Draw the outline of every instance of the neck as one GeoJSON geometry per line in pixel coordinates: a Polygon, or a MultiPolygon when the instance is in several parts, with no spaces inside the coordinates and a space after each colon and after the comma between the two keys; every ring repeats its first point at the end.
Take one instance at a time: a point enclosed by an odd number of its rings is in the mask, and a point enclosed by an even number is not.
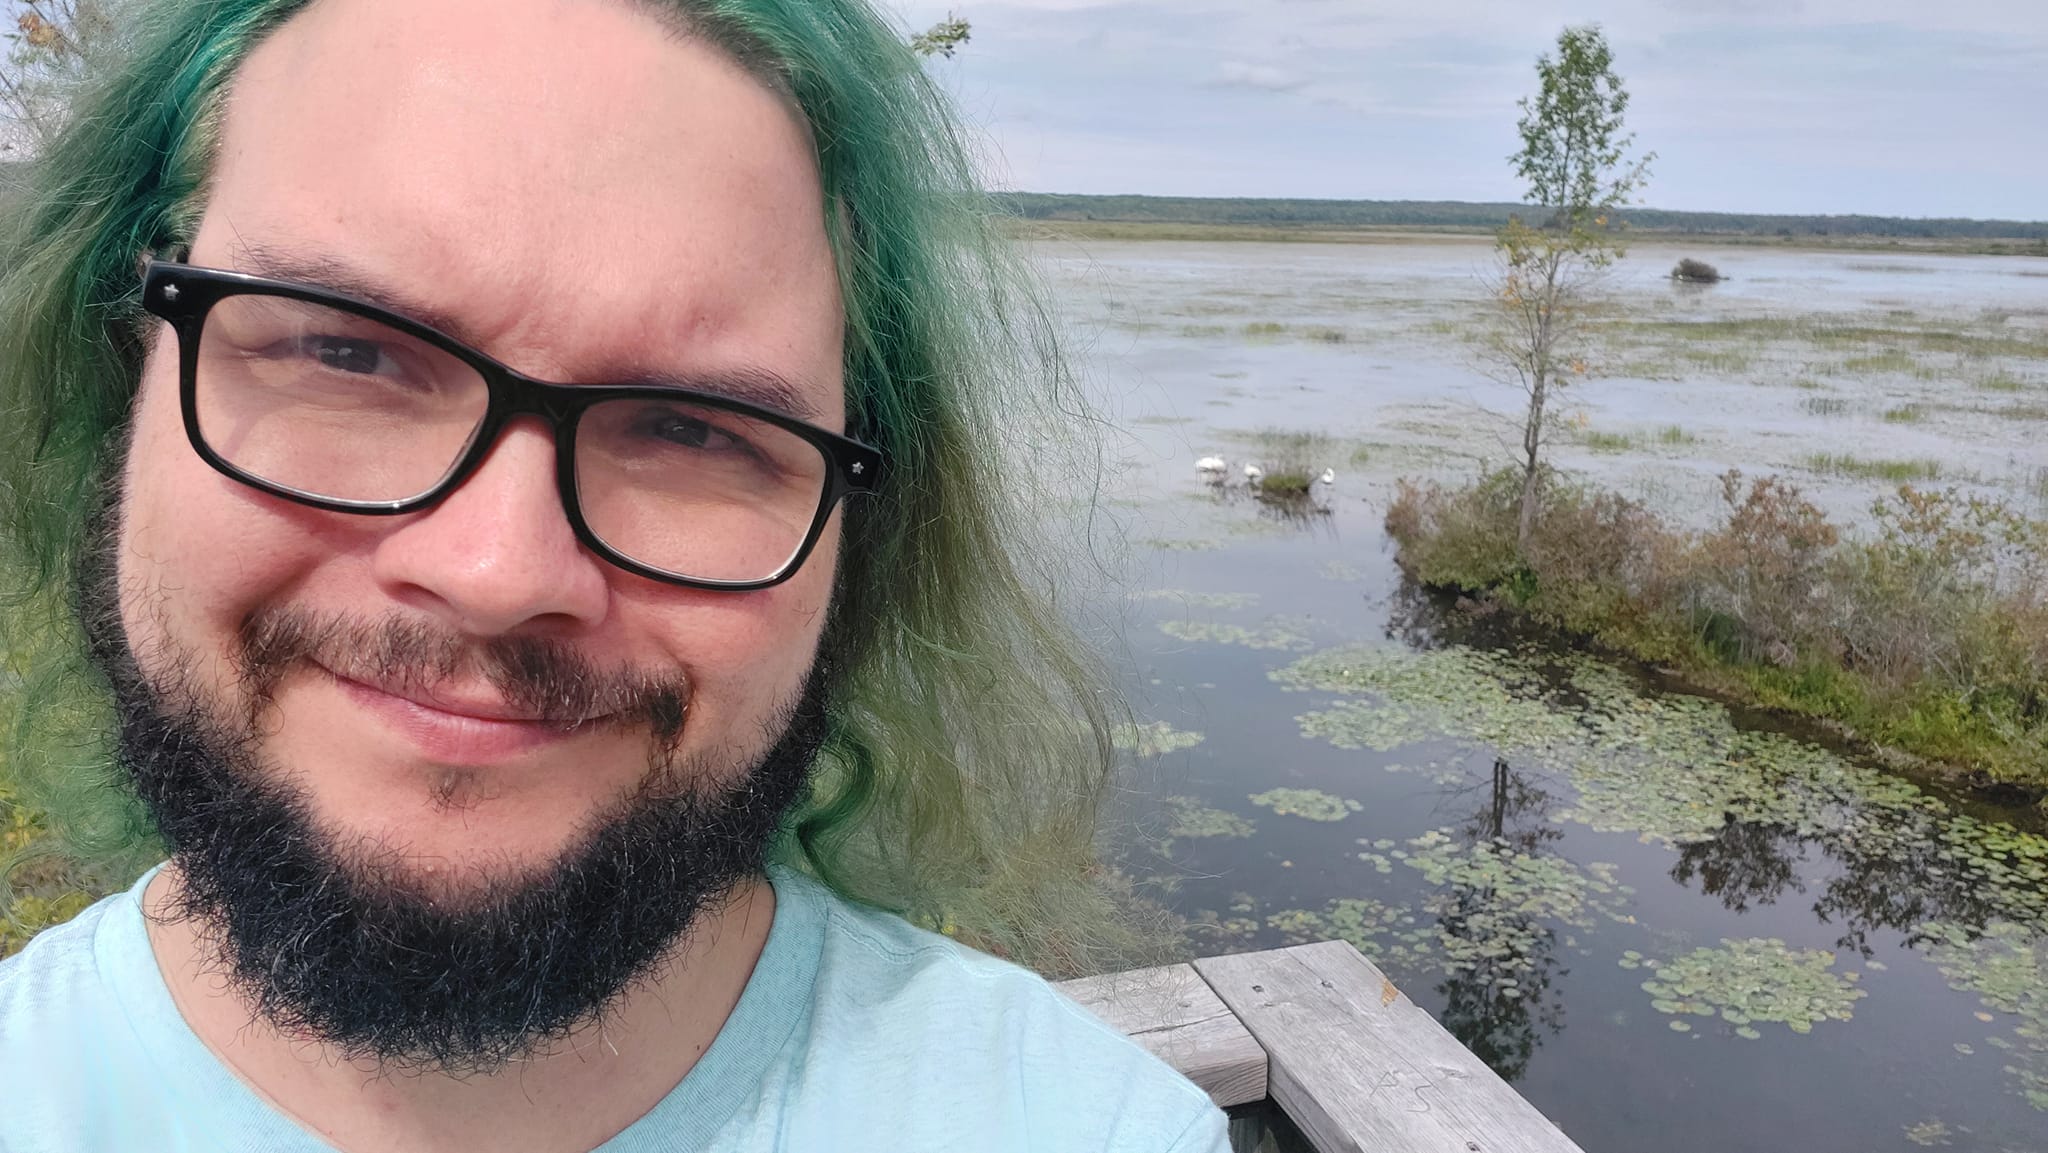
{"type": "Polygon", "coordinates": [[[181,1015],[208,1048],[268,1103],[339,1149],[429,1153],[486,1148],[514,1153],[555,1153],[593,1149],[633,1123],[679,1083],[713,1041],[739,999],[766,942],[776,903],[772,887],[761,877],[744,882],[727,901],[706,910],[654,976],[626,991],[602,1020],[544,1051],[489,1074],[456,1077],[440,1073],[389,1070],[373,1062],[347,1060],[322,1041],[281,1032],[259,1016],[237,988],[221,976],[227,970],[203,926],[168,917],[180,879],[174,863],[155,877],[142,896],[152,950],[181,1015]]]}

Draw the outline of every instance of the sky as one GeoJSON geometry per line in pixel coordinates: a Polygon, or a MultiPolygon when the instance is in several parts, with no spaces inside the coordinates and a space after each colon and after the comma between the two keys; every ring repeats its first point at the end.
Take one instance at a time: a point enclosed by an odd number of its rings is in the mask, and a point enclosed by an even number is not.
{"type": "Polygon", "coordinates": [[[1506,157],[1518,146],[1516,100],[1535,89],[1534,62],[1567,23],[1601,23],[1632,99],[1626,117],[1641,150],[1656,152],[1645,203],[1681,210],[2048,219],[2048,0],[1249,0],[881,0],[910,28],[925,28],[951,11],[971,21],[972,42],[932,67],[982,137],[987,177],[996,186],[1041,192],[1500,201],[1522,198],[1506,157]]]}

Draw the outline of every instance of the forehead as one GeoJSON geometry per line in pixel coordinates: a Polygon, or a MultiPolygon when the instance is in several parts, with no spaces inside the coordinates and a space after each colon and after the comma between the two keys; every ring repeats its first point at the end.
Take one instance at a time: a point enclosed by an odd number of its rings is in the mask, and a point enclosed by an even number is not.
{"type": "Polygon", "coordinates": [[[318,0],[250,54],[231,88],[210,199],[193,251],[194,262],[245,266],[261,253],[350,269],[356,283],[379,284],[461,322],[467,338],[524,372],[564,380],[608,380],[747,367],[806,381],[817,416],[839,414],[841,311],[810,140],[788,103],[717,50],[615,0],[318,0]]]}

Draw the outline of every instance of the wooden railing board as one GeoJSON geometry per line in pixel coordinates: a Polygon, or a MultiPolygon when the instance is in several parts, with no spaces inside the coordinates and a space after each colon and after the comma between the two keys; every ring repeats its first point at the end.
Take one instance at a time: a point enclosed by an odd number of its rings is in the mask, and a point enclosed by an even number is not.
{"type": "Polygon", "coordinates": [[[1577,1145],[1400,991],[1349,943],[1333,941],[1270,951],[1196,960],[1192,966],[1268,1054],[1270,1095],[1321,1153],[1581,1153],[1577,1145]]]}
{"type": "Polygon", "coordinates": [[[1063,993],[1179,1070],[1223,1107],[1261,1101],[1268,1095],[1267,1052],[1188,963],[1070,980],[1057,986],[1063,993]]]}

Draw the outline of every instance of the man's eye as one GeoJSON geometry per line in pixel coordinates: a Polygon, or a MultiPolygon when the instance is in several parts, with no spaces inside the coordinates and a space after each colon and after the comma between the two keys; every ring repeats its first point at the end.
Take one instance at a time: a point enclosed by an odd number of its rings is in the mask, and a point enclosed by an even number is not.
{"type": "Polygon", "coordinates": [[[703,420],[677,416],[665,416],[655,420],[650,431],[653,436],[678,446],[715,452],[745,452],[749,446],[743,441],[703,420]]]}
{"type": "Polygon", "coordinates": [[[379,342],[344,336],[312,336],[299,339],[299,353],[336,372],[367,375],[374,374],[392,375],[398,371],[398,366],[379,342]]]}

